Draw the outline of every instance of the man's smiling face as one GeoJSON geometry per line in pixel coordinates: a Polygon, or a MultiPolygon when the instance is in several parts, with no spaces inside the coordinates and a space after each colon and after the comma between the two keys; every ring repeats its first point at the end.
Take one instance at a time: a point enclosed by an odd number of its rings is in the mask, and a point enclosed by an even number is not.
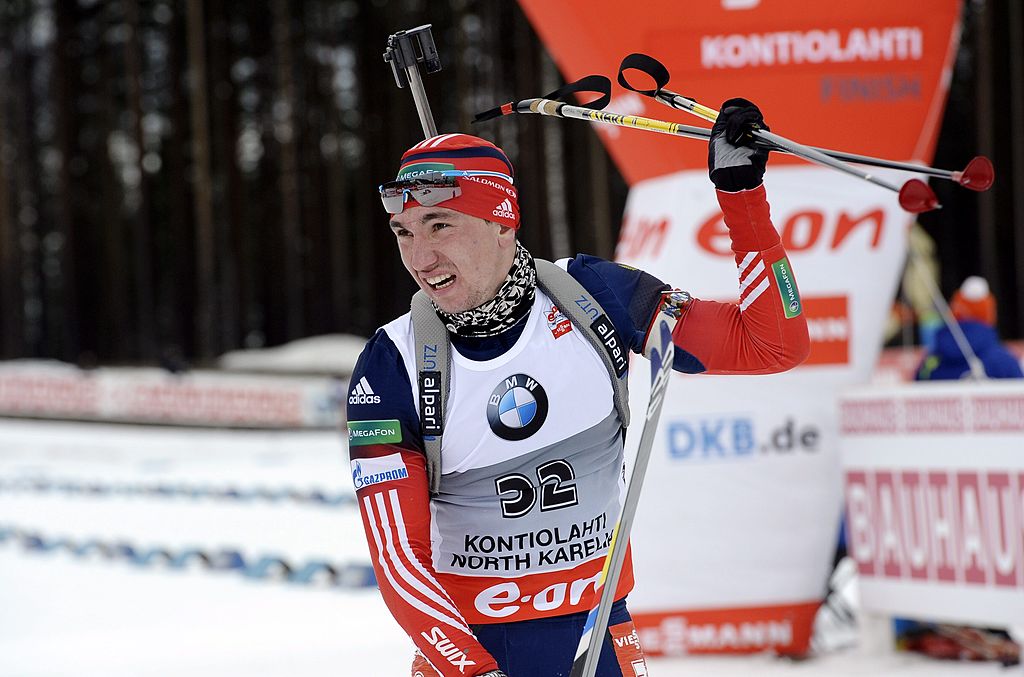
{"type": "Polygon", "coordinates": [[[391,217],[390,225],[396,237],[403,263],[421,289],[425,291],[437,306],[446,312],[455,313],[472,309],[492,299],[496,294],[511,267],[515,252],[515,231],[499,224],[438,206],[429,207],[415,206],[391,217]]]}

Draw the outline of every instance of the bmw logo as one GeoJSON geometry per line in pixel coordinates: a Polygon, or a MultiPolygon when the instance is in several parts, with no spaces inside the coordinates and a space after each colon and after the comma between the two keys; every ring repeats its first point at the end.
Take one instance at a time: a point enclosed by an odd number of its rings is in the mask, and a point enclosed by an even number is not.
{"type": "Polygon", "coordinates": [[[487,416],[491,430],[500,438],[511,441],[522,440],[536,433],[544,423],[548,410],[548,399],[543,387],[533,378],[524,374],[515,374],[504,379],[493,391],[488,399],[487,416]]]}

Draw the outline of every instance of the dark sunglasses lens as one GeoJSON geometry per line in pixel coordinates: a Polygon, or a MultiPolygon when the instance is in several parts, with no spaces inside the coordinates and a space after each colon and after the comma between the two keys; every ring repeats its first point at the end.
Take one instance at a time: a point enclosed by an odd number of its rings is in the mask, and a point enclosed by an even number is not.
{"type": "Polygon", "coordinates": [[[410,197],[423,206],[433,206],[461,195],[461,189],[456,185],[431,186],[418,182],[392,182],[381,186],[380,193],[384,209],[390,214],[397,214],[403,211],[405,203],[410,197]]]}
{"type": "Polygon", "coordinates": [[[461,194],[461,190],[457,187],[424,187],[419,189],[409,191],[411,197],[417,201],[421,206],[434,206],[461,194]]]}
{"type": "Polygon", "coordinates": [[[398,214],[402,212],[404,208],[405,196],[404,192],[392,193],[386,193],[382,191],[381,196],[383,205],[387,213],[392,214],[398,214]]]}

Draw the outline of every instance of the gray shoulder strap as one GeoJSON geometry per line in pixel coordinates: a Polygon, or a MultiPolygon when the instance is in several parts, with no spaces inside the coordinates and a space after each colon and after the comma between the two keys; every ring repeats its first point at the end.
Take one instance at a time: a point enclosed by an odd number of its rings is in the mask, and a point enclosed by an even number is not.
{"type": "Polygon", "coordinates": [[[614,403],[624,427],[628,427],[630,420],[628,397],[628,348],[599,303],[582,285],[566,271],[552,262],[535,258],[539,286],[554,302],[560,311],[567,316],[575,327],[579,328],[601,358],[609,372],[614,390],[614,403]]]}
{"type": "Polygon", "coordinates": [[[443,431],[446,405],[449,388],[451,348],[446,328],[439,318],[426,294],[421,290],[414,294],[411,304],[419,395],[419,406],[420,430],[424,445],[430,494],[435,494],[439,491],[441,475],[441,438],[443,431]]]}

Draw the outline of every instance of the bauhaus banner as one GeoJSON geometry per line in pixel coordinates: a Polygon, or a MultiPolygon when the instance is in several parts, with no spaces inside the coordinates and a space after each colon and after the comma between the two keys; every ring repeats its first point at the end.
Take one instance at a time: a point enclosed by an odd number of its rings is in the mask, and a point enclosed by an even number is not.
{"type": "MultiPolygon", "coordinates": [[[[831,564],[842,503],[836,396],[843,387],[866,381],[878,357],[883,329],[903,262],[909,215],[899,209],[895,195],[857,179],[774,153],[765,178],[773,219],[788,250],[811,332],[812,352],[806,364],[791,373],[760,377],[674,376],[633,534],[636,587],[629,600],[646,649],[652,653],[756,651],[771,647],[794,653],[804,651],[831,564]]],[[[959,37],[959,0],[934,0],[924,13],[917,3],[868,0],[813,4],[799,0],[692,0],[684,4],[660,0],[628,6],[581,0],[520,0],[568,81],[596,72],[614,76],[625,54],[644,52],[664,63],[673,77],[667,87],[715,108],[736,95],[758,103],[773,131],[807,144],[904,161],[928,161],[932,156],[959,37]]],[[[631,187],[616,256],[702,298],[736,300],[738,284],[727,231],[706,173],[707,147],[704,142],[602,126],[601,135],[631,187]]],[[[698,125],[700,121],[617,86],[607,110],[698,125]]],[[[644,385],[634,378],[633,407],[642,407],[644,385]]],[[[897,184],[909,177],[890,175],[897,184]]]]}
{"type": "Polygon", "coordinates": [[[841,400],[840,414],[849,533],[849,552],[858,566],[861,606],[873,612],[991,626],[1016,625],[1024,618],[1024,549],[1021,536],[1024,523],[1024,461],[1020,453],[1024,424],[1024,384],[1017,379],[972,385],[971,389],[940,383],[912,384],[846,393],[841,400]]]}

